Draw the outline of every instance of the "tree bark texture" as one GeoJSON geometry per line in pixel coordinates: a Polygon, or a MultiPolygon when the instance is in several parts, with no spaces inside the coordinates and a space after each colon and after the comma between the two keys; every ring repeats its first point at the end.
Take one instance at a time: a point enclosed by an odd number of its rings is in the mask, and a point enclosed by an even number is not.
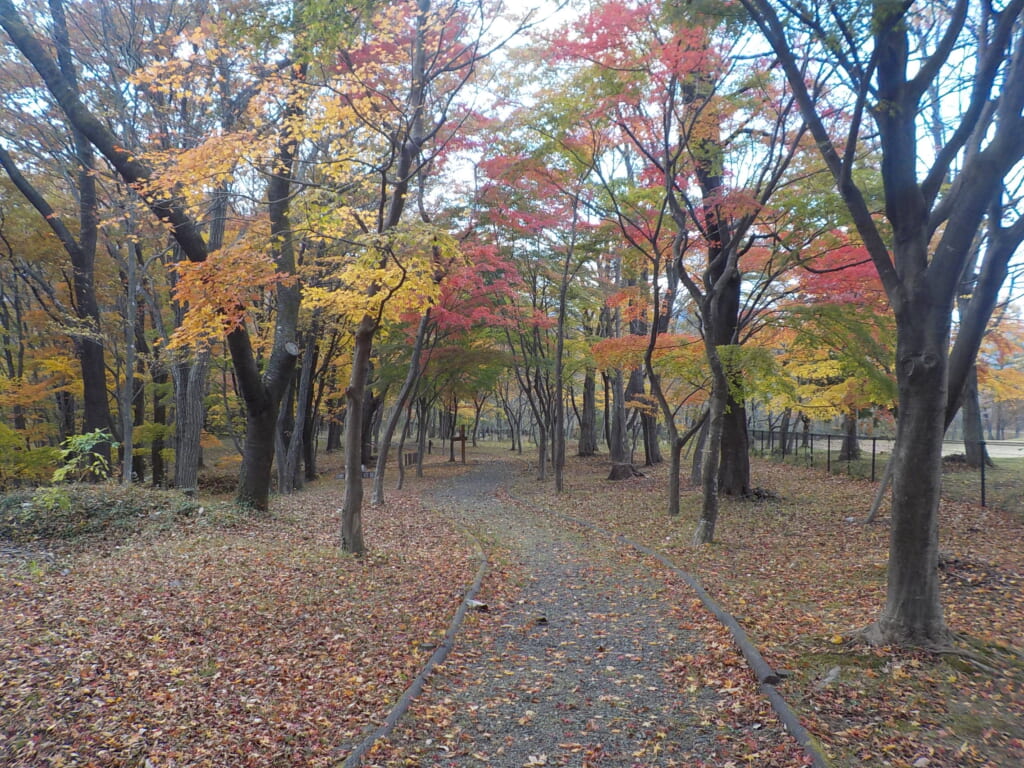
{"type": "Polygon", "coordinates": [[[946,369],[950,313],[943,307],[932,305],[933,310],[899,322],[897,333],[898,384],[900,409],[893,458],[893,509],[891,523],[886,604],[879,619],[867,632],[869,640],[882,644],[896,639],[912,645],[930,646],[943,644],[949,639],[940,598],[938,568],[938,509],[940,500],[942,445],[947,394],[946,369]]]}
{"type": "Polygon", "coordinates": [[[636,472],[631,463],[629,447],[627,441],[624,377],[621,370],[616,369],[611,377],[611,392],[612,398],[609,437],[609,448],[611,467],[608,479],[614,481],[623,480],[635,476],[636,472]]]}
{"type": "Polygon", "coordinates": [[[583,457],[590,457],[597,454],[596,388],[596,371],[589,366],[586,370],[583,386],[581,418],[580,419],[580,436],[578,444],[578,456],[583,457]]]}
{"type": "Polygon", "coordinates": [[[363,410],[363,402],[367,388],[366,381],[370,368],[370,358],[376,326],[375,319],[365,315],[356,329],[353,358],[350,380],[346,393],[349,417],[346,421],[345,446],[345,468],[346,474],[345,493],[341,523],[341,546],[344,551],[355,554],[362,554],[365,549],[362,526],[362,512],[363,490],[361,456],[363,419],[359,416],[363,410]]]}
{"type": "Polygon", "coordinates": [[[171,374],[174,385],[175,421],[175,442],[174,487],[187,494],[198,493],[198,474],[200,459],[200,442],[205,412],[203,407],[210,356],[209,349],[199,349],[190,362],[181,361],[171,364],[171,374]]]}

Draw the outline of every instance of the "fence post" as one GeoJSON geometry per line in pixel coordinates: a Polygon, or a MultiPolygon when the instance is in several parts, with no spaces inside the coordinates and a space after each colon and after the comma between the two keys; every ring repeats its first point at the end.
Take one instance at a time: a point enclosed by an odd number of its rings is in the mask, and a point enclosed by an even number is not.
{"type": "Polygon", "coordinates": [[[980,443],[980,453],[981,457],[980,468],[981,496],[981,507],[984,508],[987,506],[986,501],[986,444],[983,439],[980,443]]]}

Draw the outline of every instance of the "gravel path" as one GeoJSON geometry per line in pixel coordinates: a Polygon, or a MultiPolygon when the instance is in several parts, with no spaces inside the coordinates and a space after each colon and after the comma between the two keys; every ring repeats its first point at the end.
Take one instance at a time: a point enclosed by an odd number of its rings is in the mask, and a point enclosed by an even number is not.
{"type": "Polygon", "coordinates": [[[680,655],[699,652],[699,639],[674,624],[666,583],[643,572],[656,567],[628,552],[619,552],[604,538],[510,501],[503,492],[514,469],[505,463],[480,464],[435,492],[429,503],[476,534],[490,554],[504,552],[523,579],[521,591],[489,592],[487,580],[479,598],[488,604],[458,637],[455,652],[437,673],[389,742],[366,765],[498,766],[689,766],[714,743],[716,693],[702,687],[686,693],[666,675],[680,655]]]}

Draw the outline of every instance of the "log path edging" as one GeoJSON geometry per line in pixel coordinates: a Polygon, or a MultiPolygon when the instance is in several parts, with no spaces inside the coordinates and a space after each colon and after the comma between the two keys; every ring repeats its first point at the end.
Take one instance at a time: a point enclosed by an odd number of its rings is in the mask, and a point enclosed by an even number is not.
{"type": "MultiPolygon", "coordinates": [[[[627,545],[656,560],[690,587],[705,607],[728,631],[758,682],[760,688],[782,724],[804,750],[814,768],[829,768],[829,762],[817,747],[814,738],[801,723],[799,717],[776,687],[781,678],[759,652],[737,620],[720,605],[703,587],[695,576],[680,568],[665,555],[624,535],[611,532],[591,522],[547,509],[509,493],[511,499],[548,515],[553,515],[627,545]]],[[[489,559],[477,537],[464,528],[463,533],[472,541],[477,552],[479,563],[475,579],[465,592],[442,641],[397,701],[383,722],[375,728],[338,764],[338,768],[358,768],[363,758],[378,740],[391,734],[414,700],[422,691],[434,668],[445,660],[454,646],[456,636],[472,603],[481,589],[489,559]]]]}

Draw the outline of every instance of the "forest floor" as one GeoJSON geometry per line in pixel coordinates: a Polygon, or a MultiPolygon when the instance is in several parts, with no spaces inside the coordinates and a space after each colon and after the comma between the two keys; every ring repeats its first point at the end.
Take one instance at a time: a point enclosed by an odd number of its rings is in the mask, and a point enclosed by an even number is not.
{"type": "Polygon", "coordinates": [[[696,551],[688,545],[700,497],[687,489],[680,518],[664,516],[664,467],[623,483],[606,482],[606,461],[572,459],[561,496],[507,451],[470,449],[470,467],[436,462],[364,517],[369,554],[348,557],[336,549],[342,485],[332,474],[294,496],[276,498],[268,517],[237,518],[215,503],[139,516],[133,524],[71,541],[0,542],[0,764],[14,766],[335,766],[385,716],[441,640],[479,565],[478,544],[489,563],[479,598],[487,608],[469,612],[448,661],[439,667],[394,734],[374,746],[363,765],[584,766],[796,766],[805,763],[801,750],[782,730],[725,631],[682,582],[653,560],[565,518],[581,519],[659,550],[690,572],[740,621],[770,664],[788,674],[779,687],[834,766],[1004,766],[1024,764],[1024,556],[1020,518],[955,502],[942,510],[943,585],[948,620],[974,658],[863,647],[850,639],[876,615],[883,601],[887,523],[861,524],[873,487],[870,483],[758,462],[753,480],[778,498],[724,504],[716,544],[696,551]]]}
{"type": "Polygon", "coordinates": [[[642,468],[646,476],[621,483],[607,483],[605,461],[576,459],[567,473],[565,493],[556,498],[543,486],[525,482],[517,486],[517,495],[638,541],[667,555],[675,564],[698,577],[708,592],[736,617],[772,667],[788,674],[778,687],[835,766],[887,765],[924,767],[983,766],[990,768],[1024,765],[1024,548],[1024,518],[1017,514],[956,501],[943,501],[940,517],[941,578],[947,622],[959,636],[952,653],[940,654],[868,647],[857,641],[858,631],[876,619],[884,602],[889,523],[885,506],[876,524],[863,524],[876,484],[815,470],[755,460],[753,484],[770,492],[762,501],[723,500],[714,546],[694,549],[690,543],[701,503],[697,488],[683,489],[682,514],[674,520],[664,515],[666,467],[642,468]]]}

